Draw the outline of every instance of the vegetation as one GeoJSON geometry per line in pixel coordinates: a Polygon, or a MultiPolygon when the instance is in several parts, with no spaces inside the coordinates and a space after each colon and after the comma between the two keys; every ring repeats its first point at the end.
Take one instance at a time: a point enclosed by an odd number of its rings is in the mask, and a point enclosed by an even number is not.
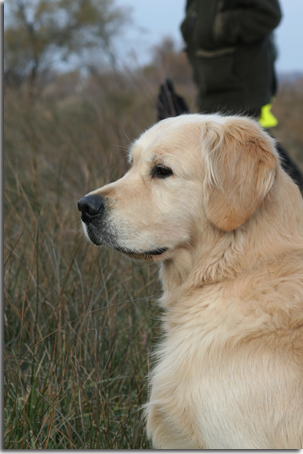
{"type": "Polygon", "coordinates": [[[303,132],[302,128],[303,108],[303,77],[292,80],[287,80],[281,81],[277,98],[273,106],[273,112],[279,120],[279,125],[273,129],[273,134],[277,137],[299,166],[303,172],[303,132]]]}
{"type": "MultiPolygon", "coordinates": [[[[6,79],[16,81],[24,79],[28,81],[30,92],[37,88],[37,80],[40,75],[45,74],[60,63],[69,61],[76,56],[81,56],[81,67],[85,66],[85,53],[94,50],[94,55],[98,62],[106,57],[113,62],[114,56],[112,45],[113,38],[120,32],[122,27],[129,19],[129,12],[114,5],[112,0],[9,0],[4,35],[4,59],[6,79]]],[[[87,60],[87,65],[91,64],[91,60],[87,60]]]]}
{"type": "MultiPolygon", "coordinates": [[[[125,153],[130,142],[157,120],[155,105],[159,82],[166,76],[172,76],[179,92],[193,109],[194,90],[186,60],[167,42],[155,50],[154,59],[148,67],[133,71],[97,71],[84,79],[77,71],[56,77],[43,85],[40,98],[30,99],[22,86],[5,86],[4,109],[4,291],[5,300],[4,333],[4,438],[6,449],[63,449],[150,448],[139,407],[148,399],[148,376],[153,346],[161,334],[160,319],[162,313],[155,302],[161,291],[157,277],[157,269],[151,265],[135,263],[108,249],[95,247],[83,238],[76,201],[90,191],[122,176],[127,169],[125,153]]],[[[273,110],[280,120],[280,126],[274,131],[297,161],[303,164],[303,133],[298,119],[302,118],[303,82],[299,80],[296,84],[282,86],[273,110]]]]}
{"type": "Polygon", "coordinates": [[[124,134],[124,129],[132,140],[153,120],[154,113],[138,94],[122,88],[119,80],[110,87],[104,87],[97,97],[87,95],[56,101],[51,99],[31,104],[14,91],[5,92],[5,198],[4,203],[5,225],[4,279],[5,307],[5,391],[4,398],[5,444],[6,448],[148,448],[139,407],[146,400],[148,392],[146,377],[149,367],[148,353],[158,328],[158,310],[153,302],[159,293],[156,270],[148,266],[140,266],[103,248],[99,249],[86,242],[81,231],[77,200],[89,191],[121,176],[126,170],[125,150],[129,140],[124,134]],[[121,87],[118,94],[116,84],[121,87]]]}

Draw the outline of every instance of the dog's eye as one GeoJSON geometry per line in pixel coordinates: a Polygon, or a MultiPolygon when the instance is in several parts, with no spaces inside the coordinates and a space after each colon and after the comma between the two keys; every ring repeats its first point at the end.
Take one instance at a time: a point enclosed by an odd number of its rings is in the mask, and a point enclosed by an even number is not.
{"type": "Polygon", "coordinates": [[[173,173],[171,169],[167,167],[158,165],[152,169],[152,177],[159,178],[166,178],[172,175],[173,173]]]}

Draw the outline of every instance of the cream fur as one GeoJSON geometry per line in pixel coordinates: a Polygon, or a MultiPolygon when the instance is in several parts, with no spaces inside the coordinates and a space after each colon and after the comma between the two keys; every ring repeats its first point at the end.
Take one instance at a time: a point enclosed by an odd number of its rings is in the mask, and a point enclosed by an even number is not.
{"type": "Polygon", "coordinates": [[[136,251],[135,257],[159,262],[163,293],[159,302],[164,309],[163,327],[164,335],[157,351],[157,363],[150,377],[150,398],[144,409],[147,422],[147,433],[155,448],[178,449],[303,449],[303,204],[298,188],[280,167],[273,140],[252,120],[240,117],[223,117],[219,115],[186,115],[160,122],[144,133],[133,145],[130,151],[131,169],[121,180],[92,192],[103,196],[106,201],[107,224],[112,239],[103,242],[136,251]],[[160,163],[172,169],[174,174],[164,179],[151,178],[151,169],[160,163]],[[168,248],[162,255],[145,256],[143,251],[168,248]]]}

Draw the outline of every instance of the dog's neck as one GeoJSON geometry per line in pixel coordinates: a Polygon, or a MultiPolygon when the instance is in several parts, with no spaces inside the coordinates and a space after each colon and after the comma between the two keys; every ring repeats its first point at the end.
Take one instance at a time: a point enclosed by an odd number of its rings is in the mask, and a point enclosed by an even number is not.
{"type": "Polygon", "coordinates": [[[162,263],[160,270],[160,277],[163,288],[163,295],[159,303],[164,307],[171,307],[178,302],[180,294],[188,290],[228,280],[230,281],[241,275],[249,273],[254,267],[259,266],[261,262],[268,264],[273,260],[277,260],[277,255],[283,255],[295,250],[303,250],[303,236],[302,213],[298,213],[298,205],[303,212],[303,202],[298,190],[296,204],[290,200],[287,207],[281,205],[280,200],[285,200],[278,192],[267,198],[246,223],[236,230],[229,232],[223,232],[213,226],[204,224],[198,233],[192,236],[196,238],[195,243],[188,243],[176,253],[175,257],[162,263]],[[263,232],[261,237],[259,231],[263,232]]]}
{"type": "Polygon", "coordinates": [[[166,307],[174,304],[178,298],[179,293],[187,288],[191,289],[199,287],[235,277],[238,269],[242,270],[244,266],[243,261],[243,254],[232,246],[241,243],[241,234],[237,231],[226,233],[215,229],[211,227],[209,232],[205,235],[205,230],[200,236],[196,237],[196,244],[186,244],[176,255],[173,259],[167,260],[161,264],[160,273],[163,289],[163,296],[161,299],[161,304],[166,307]]]}

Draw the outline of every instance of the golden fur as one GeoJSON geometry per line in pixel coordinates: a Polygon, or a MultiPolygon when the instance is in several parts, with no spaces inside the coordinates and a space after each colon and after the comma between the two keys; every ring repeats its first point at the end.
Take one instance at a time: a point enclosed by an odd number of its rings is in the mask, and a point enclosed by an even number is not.
{"type": "Polygon", "coordinates": [[[163,326],[165,334],[157,352],[158,361],[150,377],[151,396],[144,409],[147,421],[147,433],[155,448],[254,449],[303,449],[303,203],[298,188],[280,166],[273,140],[252,120],[242,117],[223,117],[219,115],[185,115],[162,121],[144,133],[132,146],[130,152],[131,169],[123,178],[91,193],[102,196],[105,202],[105,219],[100,232],[100,240],[137,258],[159,262],[163,293],[160,302],[165,312],[163,326]],[[158,165],[170,168],[174,174],[164,178],[154,177],[151,172],[158,165]],[[145,252],[165,249],[160,255],[145,252]]]}

